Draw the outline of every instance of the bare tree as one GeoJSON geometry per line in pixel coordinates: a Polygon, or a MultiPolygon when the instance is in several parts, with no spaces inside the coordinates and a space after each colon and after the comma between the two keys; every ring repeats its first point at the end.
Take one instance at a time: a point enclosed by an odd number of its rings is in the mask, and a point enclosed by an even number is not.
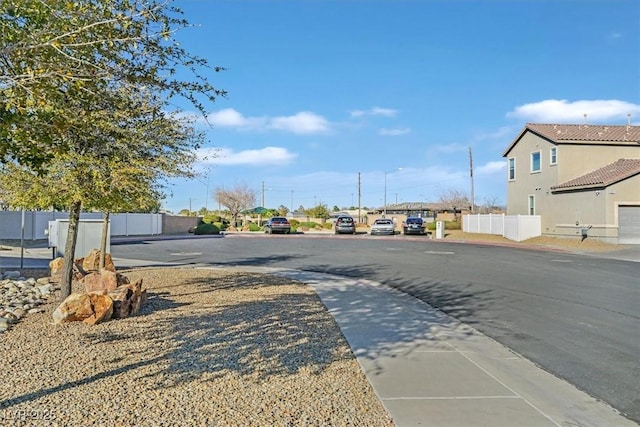
{"type": "Polygon", "coordinates": [[[438,202],[447,207],[454,208],[457,210],[470,208],[471,204],[469,198],[466,193],[460,190],[456,189],[449,189],[440,194],[438,202]]]}
{"type": "Polygon", "coordinates": [[[496,196],[488,196],[483,198],[480,207],[480,213],[486,214],[489,213],[504,212],[505,208],[500,204],[500,199],[496,196]]]}
{"type": "Polygon", "coordinates": [[[219,204],[227,208],[233,219],[234,226],[236,223],[239,213],[254,206],[256,202],[256,196],[255,191],[245,184],[240,184],[230,189],[216,188],[214,195],[219,204]]]}

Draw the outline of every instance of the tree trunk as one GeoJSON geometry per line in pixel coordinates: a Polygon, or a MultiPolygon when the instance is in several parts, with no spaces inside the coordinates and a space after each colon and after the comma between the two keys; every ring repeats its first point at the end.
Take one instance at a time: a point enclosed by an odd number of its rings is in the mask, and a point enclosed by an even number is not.
{"type": "Polygon", "coordinates": [[[74,258],[77,239],[79,219],[82,203],[79,199],[71,203],[69,213],[69,224],[67,238],[65,246],[64,259],[64,264],[61,281],[61,300],[66,299],[71,293],[73,276],[74,258]]]}
{"type": "Polygon", "coordinates": [[[105,261],[107,241],[108,236],[109,232],[109,211],[104,212],[103,221],[102,233],[101,238],[100,255],[99,264],[99,268],[102,269],[105,267],[105,261]]]}

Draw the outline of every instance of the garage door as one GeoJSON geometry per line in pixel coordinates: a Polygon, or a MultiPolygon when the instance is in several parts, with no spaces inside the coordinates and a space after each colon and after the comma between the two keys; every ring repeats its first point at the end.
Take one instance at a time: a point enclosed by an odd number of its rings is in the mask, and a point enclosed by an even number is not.
{"type": "Polygon", "coordinates": [[[640,206],[619,206],[618,211],[618,219],[619,225],[618,242],[621,244],[640,244],[640,206]]]}

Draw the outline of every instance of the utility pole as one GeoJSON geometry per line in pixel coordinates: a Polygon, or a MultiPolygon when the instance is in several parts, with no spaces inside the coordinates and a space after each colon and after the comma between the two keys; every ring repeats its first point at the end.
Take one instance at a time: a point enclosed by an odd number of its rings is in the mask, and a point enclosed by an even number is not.
{"type": "MultiPolygon", "coordinates": [[[[264,198],[265,192],[264,181],[262,181],[261,192],[261,209],[265,209],[264,208],[265,201],[264,198]]],[[[258,219],[258,225],[261,226],[262,226],[262,210],[259,212],[258,219]]]]}
{"type": "Polygon", "coordinates": [[[361,209],[361,175],[359,171],[358,176],[358,222],[362,222],[361,209]]]}
{"type": "Polygon", "coordinates": [[[472,150],[470,146],[469,149],[469,154],[470,174],[471,196],[471,212],[473,213],[475,209],[475,199],[474,190],[473,169],[472,150]]]}

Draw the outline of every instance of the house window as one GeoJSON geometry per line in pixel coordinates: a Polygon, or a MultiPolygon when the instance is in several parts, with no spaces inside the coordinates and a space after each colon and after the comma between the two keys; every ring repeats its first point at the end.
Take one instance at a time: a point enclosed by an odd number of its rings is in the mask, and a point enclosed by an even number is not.
{"type": "Polygon", "coordinates": [[[535,196],[533,195],[529,195],[528,198],[528,211],[529,215],[535,215],[535,196]]]}
{"type": "Polygon", "coordinates": [[[536,152],[531,153],[531,172],[540,172],[541,168],[540,163],[540,151],[536,151],[536,152]]]}
{"type": "Polygon", "coordinates": [[[515,179],[515,158],[509,158],[508,161],[508,180],[510,181],[514,181],[515,179]]]}
{"type": "Polygon", "coordinates": [[[552,147],[550,150],[550,164],[552,165],[556,165],[557,163],[557,147],[552,147]]]}

